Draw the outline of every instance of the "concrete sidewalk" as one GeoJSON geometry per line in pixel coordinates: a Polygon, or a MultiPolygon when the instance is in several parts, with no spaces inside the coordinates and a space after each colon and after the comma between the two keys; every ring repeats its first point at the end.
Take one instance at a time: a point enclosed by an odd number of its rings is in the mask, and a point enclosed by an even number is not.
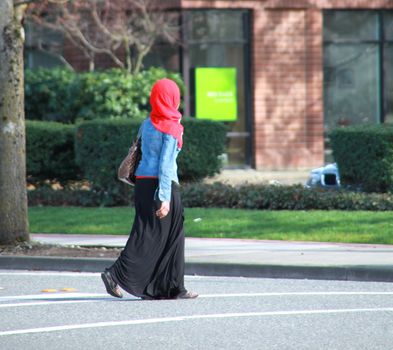
{"type": "Polygon", "coordinates": [[[246,183],[253,184],[259,184],[263,183],[268,184],[275,184],[279,183],[285,185],[301,184],[305,185],[310,176],[311,169],[303,170],[281,170],[273,171],[250,169],[224,169],[219,173],[212,177],[205,178],[203,182],[208,183],[220,182],[234,185],[238,185],[246,183]]]}
{"type": "MultiPolygon", "coordinates": [[[[255,277],[325,279],[373,281],[386,281],[393,282],[393,245],[376,245],[300,242],[227,239],[187,238],[185,254],[186,258],[186,274],[213,275],[255,277]]],[[[38,257],[20,257],[0,256],[0,268],[16,268],[89,271],[100,271],[111,263],[111,259],[38,257]]],[[[31,234],[32,239],[41,243],[80,246],[91,246],[124,247],[128,236],[96,235],[31,234]]]]}

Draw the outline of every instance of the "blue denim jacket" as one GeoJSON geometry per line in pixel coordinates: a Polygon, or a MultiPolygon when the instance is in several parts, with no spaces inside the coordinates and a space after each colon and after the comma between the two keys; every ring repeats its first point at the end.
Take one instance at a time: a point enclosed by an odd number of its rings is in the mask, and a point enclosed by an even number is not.
{"type": "Polygon", "coordinates": [[[171,197],[171,191],[172,181],[179,183],[177,172],[177,166],[176,159],[180,150],[178,148],[177,141],[172,135],[166,134],[156,129],[151,122],[149,117],[142,125],[140,130],[142,137],[142,157],[135,174],[137,176],[158,176],[159,186],[156,192],[156,197],[161,201],[170,201],[171,197]]]}

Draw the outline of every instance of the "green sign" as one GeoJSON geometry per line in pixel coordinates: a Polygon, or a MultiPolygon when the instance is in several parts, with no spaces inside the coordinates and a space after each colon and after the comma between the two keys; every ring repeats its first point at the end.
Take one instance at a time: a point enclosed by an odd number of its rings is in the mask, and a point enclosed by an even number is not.
{"type": "Polygon", "coordinates": [[[219,121],[237,121],[237,95],[236,68],[195,68],[195,110],[196,118],[203,119],[207,119],[219,121]]]}

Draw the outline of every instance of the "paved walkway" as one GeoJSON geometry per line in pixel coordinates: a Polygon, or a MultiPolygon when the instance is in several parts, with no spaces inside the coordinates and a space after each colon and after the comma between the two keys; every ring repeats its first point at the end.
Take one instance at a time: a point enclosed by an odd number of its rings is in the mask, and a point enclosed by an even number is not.
{"type": "MultiPolygon", "coordinates": [[[[186,258],[186,273],[191,274],[281,278],[335,279],[342,280],[383,281],[393,282],[393,245],[376,245],[300,242],[222,239],[187,238],[185,254],[186,258]]],[[[100,271],[111,263],[111,259],[79,258],[29,257],[0,256],[0,269],[4,268],[94,271],[100,271]]],[[[269,182],[274,183],[279,182],[284,184],[305,183],[309,175],[309,170],[285,172],[276,171],[258,171],[251,169],[244,170],[225,170],[214,178],[209,178],[207,182],[221,181],[233,184],[246,182],[253,183],[269,182]]],[[[80,246],[94,246],[123,247],[127,240],[128,236],[108,235],[75,235],[53,234],[31,234],[32,239],[43,243],[80,246]]]]}
{"type": "MultiPolygon", "coordinates": [[[[185,254],[187,262],[210,263],[268,264],[280,265],[339,266],[346,265],[357,266],[361,265],[388,266],[393,266],[393,245],[366,245],[331,243],[297,242],[229,239],[195,238],[186,238],[186,245],[185,254]]],[[[124,247],[128,237],[124,235],[109,235],[43,234],[31,234],[32,239],[42,243],[81,246],[91,246],[124,247]]]]}
{"type": "MultiPolygon", "coordinates": [[[[325,279],[393,282],[393,245],[377,245],[326,243],[222,239],[187,238],[185,254],[186,258],[186,274],[237,276],[255,277],[325,279]]],[[[94,271],[100,271],[111,263],[112,259],[78,258],[28,257],[0,256],[0,268],[9,268],[94,271]]],[[[123,247],[129,236],[97,235],[31,234],[32,239],[43,243],[80,246],[94,246],[123,247]]]]}
{"type": "Polygon", "coordinates": [[[276,184],[278,183],[287,185],[296,184],[306,184],[312,169],[302,170],[297,170],[273,171],[249,169],[225,169],[213,177],[204,179],[204,182],[208,183],[221,182],[236,185],[246,183],[254,184],[263,183],[276,184]]]}

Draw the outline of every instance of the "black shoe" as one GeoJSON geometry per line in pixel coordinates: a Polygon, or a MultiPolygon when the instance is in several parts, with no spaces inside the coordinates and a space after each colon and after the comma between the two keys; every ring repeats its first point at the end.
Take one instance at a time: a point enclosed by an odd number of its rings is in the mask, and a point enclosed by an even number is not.
{"type": "Polygon", "coordinates": [[[105,270],[101,275],[101,277],[105,285],[107,293],[111,295],[112,296],[119,298],[122,298],[123,296],[119,288],[115,282],[114,282],[110,273],[108,270],[105,270]]]}
{"type": "Polygon", "coordinates": [[[194,292],[190,291],[186,291],[188,292],[185,292],[175,297],[177,298],[174,299],[194,299],[198,297],[198,294],[194,292]]]}

